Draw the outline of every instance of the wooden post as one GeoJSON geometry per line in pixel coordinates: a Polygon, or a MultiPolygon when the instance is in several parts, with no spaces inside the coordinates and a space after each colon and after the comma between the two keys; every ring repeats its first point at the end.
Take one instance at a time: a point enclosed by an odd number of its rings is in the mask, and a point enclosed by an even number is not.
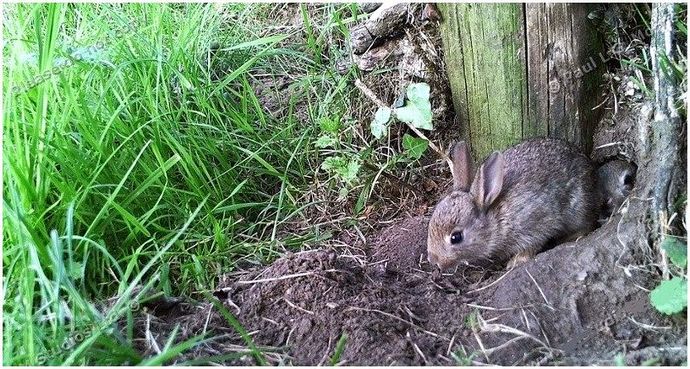
{"type": "Polygon", "coordinates": [[[456,112],[459,118],[462,137],[470,141],[475,159],[482,159],[492,151],[504,148],[529,137],[544,136],[563,138],[580,146],[588,153],[591,149],[593,129],[599,112],[592,109],[599,104],[598,86],[604,59],[598,34],[587,18],[590,8],[585,4],[438,4],[442,16],[441,31],[445,60],[456,112]]]}

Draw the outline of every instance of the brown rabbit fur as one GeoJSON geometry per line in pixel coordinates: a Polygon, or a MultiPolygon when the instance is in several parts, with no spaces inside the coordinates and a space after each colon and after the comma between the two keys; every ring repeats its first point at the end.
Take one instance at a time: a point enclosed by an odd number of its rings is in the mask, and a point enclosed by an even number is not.
{"type": "Polygon", "coordinates": [[[602,196],[601,221],[605,221],[611,215],[616,212],[626,199],[633,187],[637,168],[635,164],[624,160],[613,160],[605,163],[598,168],[597,173],[598,181],[602,196]]]}
{"type": "Polygon", "coordinates": [[[441,200],[435,208],[429,224],[427,247],[428,261],[444,269],[458,265],[497,266],[517,256],[515,260],[533,256],[549,243],[571,239],[589,232],[596,226],[601,202],[596,180],[594,164],[573,145],[557,139],[540,138],[527,140],[501,153],[496,151],[488,157],[474,176],[468,145],[464,142],[456,143],[451,149],[453,180],[453,192],[441,200]]]}

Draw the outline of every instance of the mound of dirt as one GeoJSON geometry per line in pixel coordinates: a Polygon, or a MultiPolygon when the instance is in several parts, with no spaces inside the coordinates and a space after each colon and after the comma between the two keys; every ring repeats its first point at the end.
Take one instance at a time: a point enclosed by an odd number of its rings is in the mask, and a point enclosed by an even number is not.
{"type": "Polygon", "coordinates": [[[404,219],[394,225],[384,229],[377,235],[373,238],[371,249],[371,258],[373,263],[381,263],[381,267],[386,270],[408,272],[419,265],[421,259],[425,254],[428,223],[428,217],[421,216],[404,219]]]}
{"type": "MultiPolygon", "coordinates": [[[[245,278],[229,286],[228,295],[240,308],[238,318],[249,329],[258,331],[254,337],[259,344],[290,347],[289,354],[294,364],[315,365],[324,363],[335,351],[335,342],[345,333],[348,338],[341,359],[357,365],[392,365],[453,364],[451,353],[462,347],[472,360],[508,365],[562,360],[570,364],[591,363],[592,357],[611,362],[615,354],[658,344],[673,324],[650,309],[646,292],[637,286],[651,287],[649,278],[630,269],[618,259],[625,250],[617,241],[606,236],[618,225],[613,221],[584,240],[564,245],[539,255],[531,262],[507,273],[497,272],[482,283],[484,287],[470,286],[464,291],[443,287],[425,272],[426,265],[413,265],[411,261],[424,260],[422,245],[425,240],[424,219],[414,218],[384,230],[380,236],[387,237],[387,242],[374,244],[374,255],[389,255],[386,269],[376,262],[363,266],[351,259],[340,257],[331,251],[317,251],[295,255],[278,261],[262,272],[245,278]],[[410,223],[417,223],[416,233],[402,230],[410,228],[410,223]]],[[[460,275],[443,276],[455,280],[454,286],[462,285],[460,275]]]]}
{"type": "MultiPolygon", "coordinates": [[[[586,238],[559,246],[514,269],[485,274],[480,283],[470,284],[464,273],[433,276],[424,256],[425,216],[404,220],[384,230],[371,244],[371,256],[339,254],[331,250],[316,250],[287,255],[265,268],[226,278],[217,294],[251,335],[255,344],[272,353],[271,362],[310,365],[329,364],[340,338],[346,336],[340,360],[346,364],[369,365],[449,365],[458,363],[527,364],[611,364],[618,353],[632,366],[650,358],[667,365],[677,365],[687,358],[684,323],[659,315],[650,307],[645,289],[652,287],[653,278],[636,268],[630,246],[637,241],[635,232],[618,240],[616,227],[637,227],[633,220],[615,218],[586,238]]],[[[172,321],[185,327],[186,336],[211,331],[217,338],[206,350],[206,355],[242,351],[245,344],[222,316],[206,303],[192,309],[181,309],[172,321]]],[[[225,364],[251,364],[251,357],[246,351],[242,358],[224,360],[225,364]]]]}
{"type": "Polygon", "coordinates": [[[425,273],[398,273],[390,269],[380,268],[380,263],[362,265],[353,258],[338,255],[332,251],[320,250],[293,255],[277,261],[261,273],[247,276],[224,290],[239,308],[238,319],[250,330],[256,330],[254,341],[263,345],[289,347],[288,355],[292,364],[315,365],[326,363],[335,351],[335,344],[344,333],[347,337],[341,359],[353,364],[370,365],[424,363],[417,352],[426,352],[432,362],[438,362],[438,357],[447,346],[452,336],[459,334],[463,327],[449,327],[447,319],[460,320],[470,309],[460,304],[462,298],[456,294],[439,293],[425,273]],[[460,309],[439,310],[439,306],[454,306],[460,309]]]}

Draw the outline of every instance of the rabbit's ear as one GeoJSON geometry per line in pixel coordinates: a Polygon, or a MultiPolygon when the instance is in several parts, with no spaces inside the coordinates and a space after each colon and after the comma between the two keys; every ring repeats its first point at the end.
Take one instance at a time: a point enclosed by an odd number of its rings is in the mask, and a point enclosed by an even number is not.
{"type": "Polygon", "coordinates": [[[472,171],[472,161],[468,146],[465,141],[461,141],[454,144],[450,149],[450,156],[452,164],[453,186],[453,191],[461,191],[468,192],[471,184],[473,174],[472,171]]]}
{"type": "Polygon", "coordinates": [[[477,204],[482,210],[486,210],[496,199],[499,195],[502,189],[504,173],[504,162],[503,155],[499,152],[493,152],[486,160],[480,169],[479,178],[476,179],[479,181],[477,188],[477,194],[475,194],[475,199],[477,204]]]}

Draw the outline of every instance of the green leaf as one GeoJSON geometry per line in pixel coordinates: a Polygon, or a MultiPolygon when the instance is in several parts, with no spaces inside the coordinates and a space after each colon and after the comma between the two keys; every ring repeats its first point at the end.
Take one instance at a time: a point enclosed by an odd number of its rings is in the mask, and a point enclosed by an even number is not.
{"type": "Polygon", "coordinates": [[[687,251],[686,244],[675,237],[667,236],[662,242],[661,246],[666,252],[668,256],[672,263],[679,267],[684,268],[687,263],[687,251]]]}
{"type": "Polygon", "coordinates": [[[428,147],[429,144],[427,140],[421,138],[417,138],[412,136],[406,133],[403,138],[403,147],[408,155],[415,160],[419,160],[428,147]]]}
{"type": "Polygon", "coordinates": [[[615,366],[626,366],[626,364],[624,355],[619,353],[615,356],[614,361],[615,366]]]}
{"type": "Polygon", "coordinates": [[[83,275],[82,271],[83,267],[83,264],[75,261],[71,261],[73,262],[66,264],[66,268],[69,275],[72,280],[77,280],[82,279],[83,275]]]}
{"type": "Polygon", "coordinates": [[[372,183],[371,181],[368,181],[362,188],[359,194],[357,201],[356,200],[354,211],[355,209],[355,214],[359,215],[364,209],[369,198],[370,193],[371,189],[372,183]]]}
{"type": "Polygon", "coordinates": [[[346,199],[350,191],[347,186],[343,186],[339,189],[338,194],[338,200],[342,200],[346,199]]]}
{"type": "Polygon", "coordinates": [[[410,84],[407,88],[407,104],[403,107],[395,109],[396,118],[404,122],[411,124],[416,128],[429,130],[433,130],[432,119],[431,106],[429,98],[430,96],[430,88],[428,84],[424,83],[416,83],[414,84],[410,84]]]}
{"type": "Polygon", "coordinates": [[[328,172],[333,172],[337,170],[337,168],[342,167],[346,165],[346,158],[342,156],[331,156],[326,158],[323,162],[321,166],[321,168],[328,172]]]}
{"type": "Polygon", "coordinates": [[[640,363],[640,366],[657,366],[660,362],[660,358],[656,357],[651,358],[647,359],[640,363]]]}
{"type": "Polygon", "coordinates": [[[372,133],[376,139],[380,139],[384,137],[388,134],[388,123],[390,119],[392,111],[390,108],[384,107],[380,107],[375,114],[374,120],[372,122],[370,128],[372,133]]]}
{"type": "Polygon", "coordinates": [[[361,162],[360,164],[357,160],[353,160],[348,163],[348,164],[343,174],[343,179],[344,177],[345,181],[349,183],[354,181],[357,177],[357,176],[361,167],[361,162]]]}
{"type": "Polygon", "coordinates": [[[331,119],[330,117],[325,117],[320,120],[319,124],[322,131],[332,133],[338,133],[340,129],[340,124],[339,120],[335,119],[331,119]]]}
{"type": "Polygon", "coordinates": [[[337,144],[337,140],[333,137],[330,135],[322,135],[314,143],[316,147],[321,148],[333,147],[337,144]]]}
{"type": "Polygon", "coordinates": [[[343,156],[332,156],[325,159],[321,166],[325,170],[339,177],[350,185],[357,177],[361,164],[357,157],[350,159],[343,156]]]}
{"type": "Polygon", "coordinates": [[[680,312],[687,306],[687,282],[684,278],[678,277],[674,277],[670,280],[663,280],[650,294],[650,300],[653,306],[660,312],[668,315],[680,312]]]}

